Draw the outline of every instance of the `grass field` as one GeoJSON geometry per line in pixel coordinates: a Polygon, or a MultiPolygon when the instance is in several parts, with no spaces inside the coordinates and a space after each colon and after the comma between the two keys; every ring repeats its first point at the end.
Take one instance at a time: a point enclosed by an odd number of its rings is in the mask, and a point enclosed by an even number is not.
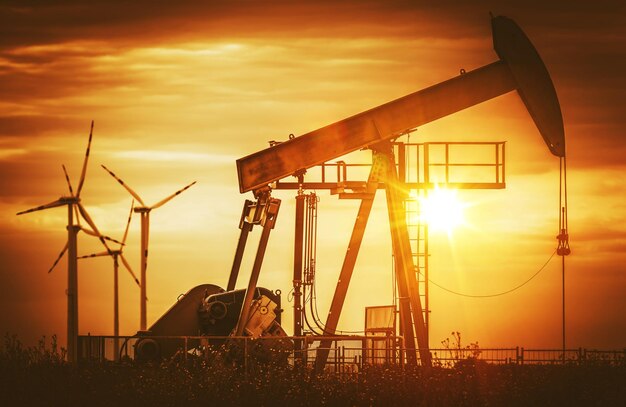
{"type": "Polygon", "coordinates": [[[219,406],[505,406],[626,406],[626,366],[574,365],[542,365],[531,366],[509,365],[490,365],[473,360],[466,360],[452,368],[433,368],[427,372],[421,369],[402,369],[397,366],[371,366],[356,374],[312,374],[310,370],[295,368],[287,364],[248,364],[247,369],[219,358],[209,360],[169,360],[160,364],[112,363],[87,363],[72,365],[65,363],[63,351],[57,347],[55,341],[47,345],[43,340],[36,347],[23,347],[15,337],[6,336],[0,352],[0,405],[5,406],[219,406]]]}

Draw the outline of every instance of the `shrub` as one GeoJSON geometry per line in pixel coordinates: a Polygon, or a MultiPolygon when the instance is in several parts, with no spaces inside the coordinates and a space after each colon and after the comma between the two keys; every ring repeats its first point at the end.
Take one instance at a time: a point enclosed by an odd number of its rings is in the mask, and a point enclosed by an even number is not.
{"type": "Polygon", "coordinates": [[[310,368],[292,366],[281,360],[277,363],[267,360],[242,367],[217,352],[212,358],[174,358],[158,363],[84,363],[73,365],[64,362],[65,352],[57,347],[55,336],[48,344],[45,337],[35,347],[24,347],[15,336],[7,335],[0,350],[0,405],[93,406],[129,405],[138,406],[305,406],[438,406],[509,405],[514,406],[537,405],[626,405],[626,366],[552,366],[487,365],[475,358],[459,359],[454,368],[434,367],[428,370],[392,365],[367,366],[357,374],[314,373],[310,368]]]}

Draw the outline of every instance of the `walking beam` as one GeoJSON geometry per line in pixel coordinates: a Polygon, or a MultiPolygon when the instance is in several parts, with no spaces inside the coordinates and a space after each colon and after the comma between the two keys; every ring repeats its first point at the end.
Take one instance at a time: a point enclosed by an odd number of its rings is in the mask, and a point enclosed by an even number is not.
{"type": "Polygon", "coordinates": [[[512,91],[517,90],[552,154],[563,157],[565,153],[563,122],[557,95],[548,72],[533,45],[516,23],[503,16],[492,18],[493,43],[500,60],[485,66],[329,125],[244,157],[236,161],[241,193],[262,188],[273,182],[306,169],[376,143],[394,138],[410,129],[417,127],[512,91]]]}

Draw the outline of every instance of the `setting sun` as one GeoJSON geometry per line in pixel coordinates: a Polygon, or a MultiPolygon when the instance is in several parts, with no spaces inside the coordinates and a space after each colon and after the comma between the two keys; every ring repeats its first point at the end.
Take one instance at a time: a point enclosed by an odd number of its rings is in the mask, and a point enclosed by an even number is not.
{"type": "Polygon", "coordinates": [[[420,203],[422,220],[427,223],[431,231],[441,231],[449,233],[455,228],[464,223],[464,209],[465,205],[458,199],[456,190],[437,187],[426,196],[419,199],[420,203]]]}
{"type": "MultiPolygon", "coordinates": [[[[410,387],[402,375],[418,365],[457,369],[453,378],[483,372],[482,363],[529,364],[545,360],[521,349],[545,350],[546,363],[596,361],[592,348],[623,361],[626,332],[626,169],[623,107],[625,15],[621,2],[568,2],[566,7],[528,1],[511,8],[481,1],[453,7],[443,2],[372,1],[248,2],[168,2],[147,8],[148,2],[2,2],[0,61],[0,326],[10,338],[43,351],[41,337],[64,348],[67,362],[100,357],[110,362],[173,361],[172,367],[215,359],[227,369],[222,376],[232,380],[231,367],[256,381],[254,359],[237,361],[209,355],[208,337],[253,332],[276,342],[283,366],[351,376],[360,387],[374,361],[399,367],[402,392],[410,387]],[[360,339],[319,339],[350,332],[367,334],[360,339]],[[484,354],[477,360],[468,345],[479,341],[484,354]],[[197,183],[165,205],[159,204],[193,182],[197,183]],[[183,348],[157,338],[183,337],[183,348]]],[[[394,398],[339,400],[306,381],[275,404],[411,404],[394,398]]],[[[41,392],[0,391],[0,405],[43,404],[46,386],[20,383],[3,388],[42,388],[41,392]],[[1,400],[27,393],[38,400],[1,400]]],[[[224,386],[225,404],[254,404],[270,398],[267,393],[248,403],[224,386]]],[[[450,403],[498,404],[497,400],[470,399],[460,390],[450,403]]],[[[59,399],[90,401],[62,382],[59,399]]],[[[171,385],[142,392],[169,401],[171,385]]],[[[181,405],[203,398],[194,392],[180,395],[181,405]]],[[[438,392],[411,396],[413,400],[427,400],[445,392],[438,392]]],[[[101,380],[110,389],[134,387],[101,380]]],[[[581,404],[626,404],[580,399],[581,404]]],[[[476,396],[495,394],[482,387],[476,396]]],[[[7,348],[0,344],[0,366],[7,348]]],[[[92,391],[91,382],[77,387],[92,391]]],[[[239,390],[250,385],[236,380],[239,390]]]]}

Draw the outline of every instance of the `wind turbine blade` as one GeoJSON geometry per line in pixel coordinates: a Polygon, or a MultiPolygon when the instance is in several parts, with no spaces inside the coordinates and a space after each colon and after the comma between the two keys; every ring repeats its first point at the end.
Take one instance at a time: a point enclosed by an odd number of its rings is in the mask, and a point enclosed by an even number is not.
{"type": "Polygon", "coordinates": [[[148,221],[146,223],[145,234],[146,250],[148,249],[149,245],[150,227],[150,222],[148,217],[148,221]]]}
{"type": "Polygon", "coordinates": [[[109,256],[110,254],[107,252],[102,252],[98,253],[93,253],[95,254],[86,255],[78,257],[76,258],[81,259],[97,257],[109,256]]]}
{"type": "Polygon", "coordinates": [[[98,237],[100,237],[100,235],[95,232],[94,231],[84,227],[80,226],[80,230],[87,234],[91,236],[98,237]]]}
{"type": "Polygon", "coordinates": [[[122,245],[125,245],[128,233],[134,207],[134,200],[133,198],[131,205],[131,206],[125,231],[123,237],[122,241],[122,245]]]}
{"type": "Polygon", "coordinates": [[[159,207],[163,205],[172,199],[186,190],[192,186],[196,183],[196,181],[192,182],[192,183],[177,191],[173,194],[153,205],[150,209],[154,209],[159,207]]]}
{"type": "Polygon", "coordinates": [[[77,190],[77,192],[76,197],[80,196],[81,191],[84,184],[86,173],[89,155],[90,153],[90,148],[92,140],[93,129],[94,125],[94,121],[92,119],[88,143],[86,151],[80,178],[77,190]]]}
{"type": "Polygon", "coordinates": [[[73,188],[72,187],[69,176],[66,169],[65,165],[63,164],[62,166],[64,174],[65,174],[66,181],[69,188],[70,194],[72,196],[74,196],[73,188]]]}
{"type": "Polygon", "coordinates": [[[28,213],[46,209],[62,206],[68,204],[68,202],[63,199],[59,199],[55,201],[47,204],[46,204],[33,208],[23,211],[17,213],[16,215],[20,215],[28,213]]]}
{"type": "Polygon", "coordinates": [[[123,186],[137,201],[141,203],[142,206],[145,206],[145,204],[135,191],[134,191],[110,170],[105,166],[101,165],[103,169],[105,169],[111,176],[117,180],[119,184],[123,186]]]}
{"type": "Polygon", "coordinates": [[[108,246],[105,239],[101,234],[92,219],[89,215],[86,210],[80,202],[77,205],[82,216],[92,229],[92,230],[100,240],[101,242],[108,252],[110,255],[112,252],[111,250],[108,246]]]}
{"type": "Polygon", "coordinates": [[[80,226],[80,230],[87,234],[98,238],[102,238],[109,241],[122,245],[124,245],[125,244],[115,239],[105,235],[101,235],[87,228],[80,226]]]}
{"type": "Polygon", "coordinates": [[[120,257],[124,266],[129,272],[131,274],[137,285],[138,286],[140,286],[140,283],[135,274],[130,266],[128,262],[122,254],[120,252],[120,257]]]}
{"type": "Polygon", "coordinates": [[[76,206],[78,207],[79,211],[83,218],[88,224],[91,228],[92,233],[93,232],[96,237],[101,237],[101,235],[97,227],[85,209],[82,204],[78,203],[76,206]]]}
{"type": "Polygon", "coordinates": [[[79,212],[79,211],[76,205],[74,206],[75,218],[79,227],[81,227],[79,212]]]}
{"type": "Polygon", "coordinates": [[[108,236],[104,235],[103,234],[102,238],[108,241],[110,241],[118,244],[123,246],[124,244],[122,242],[108,236]]]}
{"type": "Polygon", "coordinates": [[[69,242],[66,242],[65,246],[64,247],[59,255],[55,261],[52,266],[48,271],[48,273],[51,273],[56,266],[67,250],[68,248],[69,242]]]}

